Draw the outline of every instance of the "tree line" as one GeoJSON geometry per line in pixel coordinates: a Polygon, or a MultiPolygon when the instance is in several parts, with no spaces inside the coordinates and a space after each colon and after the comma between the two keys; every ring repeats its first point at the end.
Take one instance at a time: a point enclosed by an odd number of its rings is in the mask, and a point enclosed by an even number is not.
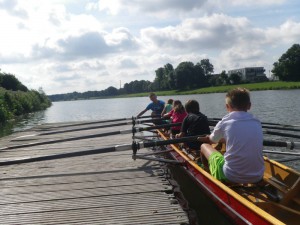
{"type": "MultiPolygon", "coordinates": [[[[108,97],[121,95],[155,91],[178,90],[187,90],[213,86],[236,84],[247,82],[241,79],[241,74],[235,73],[228,75],[225,70],[218,74],[214,74],[214,67],[208,59],[203,59],[195,64],[188,61],[182,62],[175,68],[169,63],[155,70],[155,77],[153,82],[144,80],[137,80],[125,83],[123,88],[118,89],[111,86],[104,90],[100,91],[91,91],[80,93],[76,92],[64,94],[49,95],[48,97],[53,101],[75,100],[80,99],[87,99],[108,97]]],[[[278,61],[273,64],[272,72],[274,76],[283,81],[300,81],[300,44],[295,44],[280,57],[278,61]]],[[[267,81],[267,79],[259,81],[267,81]]]]}
{"type": "Polygon", "coordinates": [[[46,109],[48,107],[52,104],[50,100],[41,88],[38,91],[34,90],[30,90],[24,85],[12,74],[0,72],[0,123],[3,123],[8,120],[12,119],[16,117],[24,114],[46,109]]]}

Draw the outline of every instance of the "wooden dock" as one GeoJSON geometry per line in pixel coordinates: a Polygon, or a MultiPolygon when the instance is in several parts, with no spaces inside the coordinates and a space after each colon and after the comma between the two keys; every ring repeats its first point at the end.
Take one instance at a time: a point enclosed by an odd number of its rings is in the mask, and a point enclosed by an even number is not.
{"type": "MultiPolygon", "coordinates": [[[[0,192],[0,223],[5,225],[18,224],[106,224],[189,224],[188,217],[177,201],[173,194],[172,187],[166,179],[160,164],[156,162],[145,160],[133,160],[131,150],[44,161],[17,164],[13,165],[1,165],[3,161],[20,159],[26,157],[34,157],[96,149],[119,144],[128,144],[132,142],[132,134],[128,134],[80,139],[75,139],[95,134],[131,129],[130,125],[101,128],[96,128],[101,124],[93,123],[83,125],[79,124],[47,124],[38,126],[25,132],[20,132],[0,139],[0,192]],[[27,145],[31,143],[53,141],[53,143],[48,144],[27,145]],[[44,135],[38,134],[56,131],[63,131],[59,133],[44,135]],[[54,142],[63,139],[69,141],[54,142]],[[61,125],[73,125],[64,127],[61,125]],[[62,132],[67,130],[71,132],[62,132]],[[20,146],[15,148],[11,146],[20,146]]],[[[149,153],[150,149],[141,149],[138,153],[149,153]]]]}

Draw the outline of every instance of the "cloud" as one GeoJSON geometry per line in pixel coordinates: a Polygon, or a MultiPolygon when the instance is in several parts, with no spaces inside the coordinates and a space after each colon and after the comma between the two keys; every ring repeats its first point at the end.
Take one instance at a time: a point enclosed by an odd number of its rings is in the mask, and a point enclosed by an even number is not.
{"type": "Polygon", "coordinates": [[[138,67],[136,63],[131,59],[127,58],[128,59],[124,59],[121,61],[120,62],[119,68],[136,68],[138,67]]]}
{"type": "Polygon", "coordinates": [[[246,0],[230,0],[230,3],[234,6],[256,6],[263,5],[261,6],[270,5],[277,5],[282,4],[287,1],[285,0],[254,0],[250,1],[246,0]]]}
{"type": "Polygon", "coordinates": [[[220,49],[228,48],[234,45],[245,42],[263,38],[263,32],[257,29],[254,29],[249,21],[245,18],[241,17],[235,18],[222,14],[212,14],[214,15],[198,18],[186,19],[176,26],[170,26],[163,28],[146,28],[141,31],[141,35],[144,40],[157,48],[163,47],[172,50],[184,51],[212,49],[220,49]]]}
{"type": "Polygon", "coordinates": [[[4,0],[0,1],[0,8],[4,9],[8,13],[13,16],[19,17],[23,19],[27,19],[28,17],[28,15],[26,11],[22,9],[18,6],[18,1],[16,0],[4,0]]]}
{"type": "Polygon", "coordinates": [[[70,36],[55,41],[54,46],[49,46],[47,40],[43,46],[35,44],[32,49],[32,56],[37,59],[50,58],[56,58],[60,60],[72,60],[88,58],[95,58],[104,56],[110,54],[136,50],[139,47],[137,42],[127,29],[121,28],[113,30],[111,34],[102,32],[89,32],[76,36],[70,36]]]}
{"type": "Polygon", "coordinates": [[[268,43],[272,44],[273,45],[279,45],[283,43],[289,43],[287,44],[295,43],[299,43],[300,31],[300,22],[297,22],[292,20],[288,20],[282,24],[278,27],[271,27],[266,30],[266,35],[268,39],[268,43]]]}

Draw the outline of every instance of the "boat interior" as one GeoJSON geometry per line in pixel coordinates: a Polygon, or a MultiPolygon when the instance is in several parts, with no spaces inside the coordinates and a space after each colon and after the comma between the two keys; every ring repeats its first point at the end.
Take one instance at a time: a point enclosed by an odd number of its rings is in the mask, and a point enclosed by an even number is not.
{"type": "MultiPolygon", "coordinates": [[[[300,218],[300,173],[286,166],[264,156],[265,166],[265,170],[263,180],[254,184],[247,184],[225,183],[224,184],[246,199],[276,218],[286,224],[299,224],[300,218]]],[[[196,162],[200,161],[199,151],[187,148],[187,147],[179,143],[178,148],[190,158],[196,162]]],[[[217,144],[213,146],[224,154],[225,150],[225,144],[217,144]]],[[[208,174],[210,170],[204,168],[208,174]]]]}

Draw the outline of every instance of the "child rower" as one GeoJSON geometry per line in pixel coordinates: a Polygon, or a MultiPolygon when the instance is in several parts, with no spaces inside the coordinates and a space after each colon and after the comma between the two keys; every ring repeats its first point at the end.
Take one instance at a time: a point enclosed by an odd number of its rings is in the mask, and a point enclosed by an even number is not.
{"type": "MultiPolygon", "coordinates": [[[[210,134],[210,132],[208,120],[206,116],[200,112],[200,108],[199,103],[195,100],[189,100],[185,105],[185,109],[188,114],[186,118],[184,120],[182,124],[180,133],[175,136],[179,138],[186,136],[190,136],[205,135],[210,134]]],[[[197,155],[199,154],[199,150],[202,143],[198,141],[194,141],[196,142],[187,142],[186,145],[191,149],[198,150],[197,155]]]]}
{"type": "MultiPolygon", "coordinates": [[[[171,118],[171,123],[182,123],[185,118],[187,115],[186,111],[182,104],[180,100],[175,100],[173,103],[173,109],[168,113],[163,115],[163,118],[171,118]]],[[[171,127],[171,133],[173,137],[177,134],[180,133],[181,126],[174,126],[176,127],[171,127]]]]}
{"type": "Polygon", "coordinates": [[[225,141],[226,145],[226,151],[224,156],[209,144],[202,144],[201,149],[201,153],[204,157],[203,163],[207,165],[207,158],[211,175],[217,179],[223,181],[228,181],[236,183],[254,183],[259,181],[262,179],[264,171],[263,148],[263,134],[260,121],[251,114],[247,112],[251,106],[249,90],[243,88],[237,88],[229,91],[226,95],[225,101],[227,110],[229,113],[218,122],[211,135],[197,139],[203,142],[212,143],[216,143],[220,141],[225,141]]]}

